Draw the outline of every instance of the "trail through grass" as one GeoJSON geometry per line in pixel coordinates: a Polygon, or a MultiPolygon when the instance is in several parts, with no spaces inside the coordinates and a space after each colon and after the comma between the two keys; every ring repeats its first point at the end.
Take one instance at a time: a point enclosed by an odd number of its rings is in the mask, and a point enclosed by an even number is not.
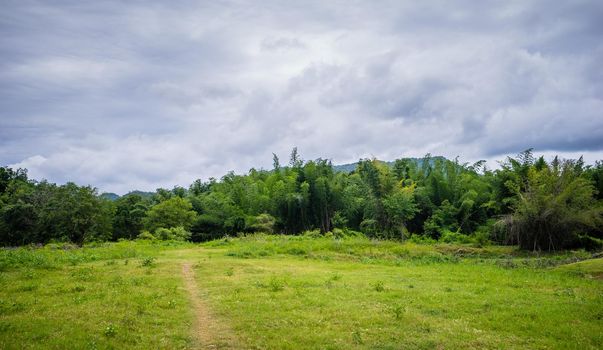
{"type": "Polygon", "coordinates": [[[362,239],[340,240],[321,238],[255,236],[241,239],[227,239],[201,245],[123,242],[82,249],[57,247],[0,251],[0,349],[193,349],[197,348],[292,349],[599,349],[603,343],[603,279],[603,259],[587,259],[590,255],[584,252],[543,255],[526,254],[507,247],[474,248],[467,246],[403,244],[362,239]]]}
{"type": "Polygon", "coordinates": [[[182,272],[186,289],[190,297],[195,318],[193,322],[193,335],[196,340],[196,347],[204,349],[234,349],[238,347],[234,337],[221,320],[217,319],[213,317],[208,307],[206,302],[199,294],[199,288],[195,279],[195,274],[191,265],[188,261],[182,264],[182,272]]]}

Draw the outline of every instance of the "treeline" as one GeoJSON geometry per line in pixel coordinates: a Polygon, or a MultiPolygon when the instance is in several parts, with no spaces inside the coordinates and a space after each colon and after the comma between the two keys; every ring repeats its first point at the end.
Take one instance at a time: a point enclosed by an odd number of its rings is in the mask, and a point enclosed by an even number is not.
{"type": "Polygon", "coordinates": [[[196,181],[187,188],[159,189],[148,197],[132,192],[113,201],[100,197],[94,188],[70,183],[61,186],[44,181],[38,182],[28,179],[25,169],[0,168],[0,244],[7,246],[64,241],[80,244],[84,242],[142,238],[204,241],[228,235],[256,232],[295,234],[310,231],[340,235],[362,234],[374,238],[456,241],[491,241],[502,244],[517,244],[526,249],[551,250],[579,247],[600,249],[603,236],[603,162],[587,165],[581,160],[561,160],[556,157],[548,163],[543,157],[535,158],[530,149],[502,162],[499,169],[488,171],[483,161],[469,164],[428,155],[421,160],[399,159],[389,165],[374,159],[362,159],[352,172],[337,172],[328,160],[303,161],[294,148],[287,165],[283,167],[275,154],[272,170],[251,170],[245,175],[226,174],[220,180],[196,181]]]}

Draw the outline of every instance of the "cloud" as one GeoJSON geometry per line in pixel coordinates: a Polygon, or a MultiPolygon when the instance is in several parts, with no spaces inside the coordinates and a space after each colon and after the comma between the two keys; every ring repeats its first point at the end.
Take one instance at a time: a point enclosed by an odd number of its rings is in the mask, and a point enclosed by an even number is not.
{"type": "Polygon", "coordinates": [[[295,38],[288,38],[284,37],[274,38],[269,37],[264,39],[261,43],[261,50],[272,51],[291,50],[298,49],[303,49],[306,47],[299,39],[295,38]]]}
{"type": "Polygon", "coordinates": [[[465,0],[452,2],[362,1],[347,3],[312,1],[296,4],[267,1],[259,3],[177,1],[172,3],[103,1],[94,3],[9,1],[0,15],[0,133],[0,162],[28,168],[34,178],[60,182],[72,181],[122,193],[135,188],[147,190],[188,184],[196,178],[219,177],[229,170],[245,172],[252,167],[270,167],[272,151],[286,159],[291,148],[297,145],[304,159],[324,157],[343,163],[371,156],[386,159],[430,153],[469,160],[502,158],[530,147],[548,154],[585,155],[591,160],[603,158],[603,74],[599,66],[603,58],[603,5],[597,1],[563,1],[552,6],[546,1],[477,3],[465,0]]]}

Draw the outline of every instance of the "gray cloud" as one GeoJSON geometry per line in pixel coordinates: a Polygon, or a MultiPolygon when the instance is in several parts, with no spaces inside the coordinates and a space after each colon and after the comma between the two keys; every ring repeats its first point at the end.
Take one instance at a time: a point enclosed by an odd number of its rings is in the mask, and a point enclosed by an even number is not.
{"type": "Polygon", "coordinates": [[[298,146],[304,158],[328,157],[337,162],[349,162],[368,155],[386,159],[430,153],[471,160],[500,158],[527,148],[570,155],[584,153],[591,160],[603,158],[603,74],[599,66],[603,58],[603,5],[598,1],[510,1],[476,2],[463,0],[450,2],[380,1],[307,1],[298,3],[219,1],[131,2],[5,1],[0,22],[0,163],[29,168],[31,176],[61,182],[70,180],[122,193],[135,188],[150,190],[160,186],[186,185],[196,178],[222,175],[229,170],[244,172],[251,167],[270,167],[272,151],[286,157],[292,146],[298,146]]]}
{"type": "Polygon", "coordinates": [[[261,44],[261,50],[272,51],[286,50],[299,49],[303,49],[306,47],[299,39],[295,38],[287,38],[283,37],[277,38],[273,38],[269,37],[264,39],[261,44]]]}

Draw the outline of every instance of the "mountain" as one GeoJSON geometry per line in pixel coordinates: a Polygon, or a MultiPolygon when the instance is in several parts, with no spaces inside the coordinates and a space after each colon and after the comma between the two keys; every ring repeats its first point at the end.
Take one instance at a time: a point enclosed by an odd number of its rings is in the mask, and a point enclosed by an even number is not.
{"type": "Polygon", "coordinates": [[[107,192],[100,194],[99,198],[107,199],[113,201],[114,201],[121,197],[120,196],[114,193],[108,193],[107,192]]]}
{"type": "MultiPolygon", "coordinates": [[[[132,191],[131,191],[124,195],[124,196],[133,195],[138,195],[146,199],[146,198],[150,198],[156,193],[154,192],[148,192],[136,190],[132,191]]],[[[113,201],[114,201],[122,197],[117,194],[108,192],[107,192],[100,194],[100,196],[99,197],[113,201]]]]}
{"type": "MultiPolygon", "coordinates": [[[[352,163],[337,165],[332,166],[336,172],[342,172],[349,173],[355,170],[357,166],[358,162],[354,162],[356,163],[352,163]]],[[[414,158],[401,158],[399,159],[411,161],[415,163],[417,167],[421,167],[423,164],[424,158],[414,158]]],[[[432,156],[430,159],[430,163],[433,164],[437,160],[446,160],[446,158],[442,156],[432,156]]],[[[378,161],[387,165],[390,167],[393,167],[395,161],[384,161],[378,160],[378,161]]]]}
{"type": "Polygon", "coordinates": [[[148,192],[136,190],[135,190],[126,194],[126,196],[129,195],[133,195],[133,194],[141,196],[143,198],[150,198],[156,193],[154,192],[148,192]]]}

